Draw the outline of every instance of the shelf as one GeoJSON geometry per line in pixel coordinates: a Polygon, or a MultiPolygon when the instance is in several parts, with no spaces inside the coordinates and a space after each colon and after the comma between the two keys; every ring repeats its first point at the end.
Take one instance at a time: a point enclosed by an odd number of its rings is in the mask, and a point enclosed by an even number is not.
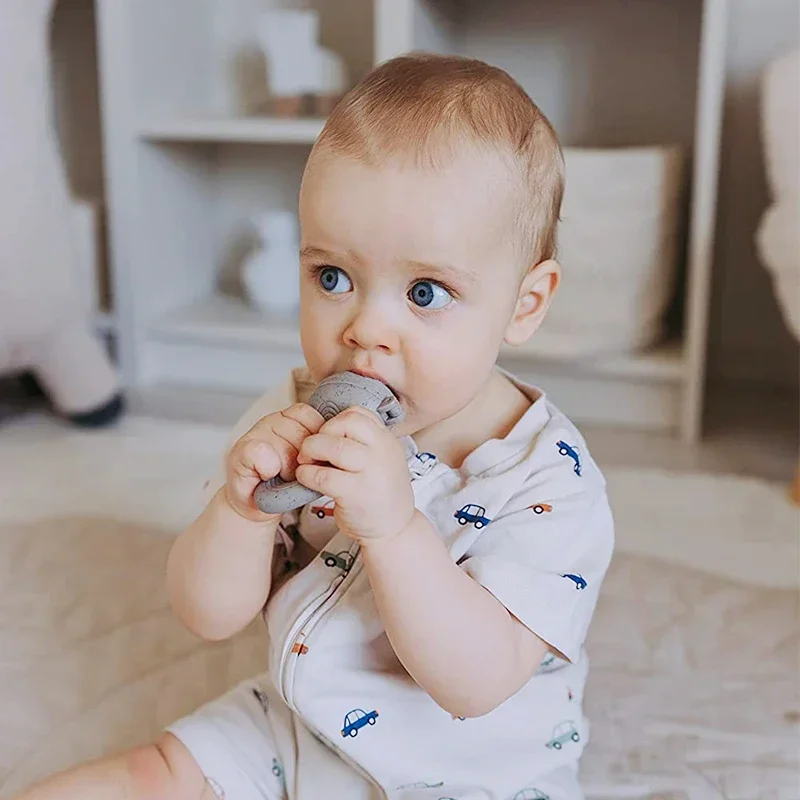
{"type": "Polygon", "coordinates": [[[274,346],[300,349],[299,332],[295,321],[270,319],[250,308],[242,300],[218,294],[205,299],[194,305],[173,313],[151,326],[149,335],[161,341],[201,343],[216,345],[232,345],[259,349],[274,346]]]}
{"type": "MultiPolygon", "coordinates": [[[[137,313],[100,318],[96,326],[115,342],[125,385],[141,389],[162,384],[258,394],[303,359],[296,321],[269,320],[239,300],[212,295],[223,280],[227,282],[251,243],[247,222],[266,209],[294,209],[306,159],[326,120],[267,116],[265,75],[255,32],[263,4],[248,0],[137,0],[133,3],[95,2],[104,154],[103,168],[112,290],[128,299],[137,313]]],[[[685,319],[679,342],[629,356],[575,360],[545,346],[543,335],[523,348],[502,348],[501,364],[546,390],[557,406],[577,420],[676,431],[688,442],[697,438],[701,418],[725,70],[726,0],[568,3],[552,0],[483,3],[460,0],[347,0],[341,3],[311,3],[320,13],[320,41],[342,56],[353,81],[390,57],[416,50],[458,53],[494,63],[508,71],[547,114],[566,146],[616,147],[676,143],[685,149],[691,165],[685,212],[686,251],[676,254],[685,266],[685,319]],[[603,102],[585,104],[586,86],[603,102]]]]}
{"type": "MultiPolygon", "coordinates": [[[[242,300],[218,294],[205,299],[194,305],[171,314],[150,327],[150,336],[163,342],[178,342],[245,347],[249,349],[267,349],[271,347],[300,350],[300,340],[296,322],[291,320],[272,320],[251,309],[242,300]]],[[[535,357],[521,349],[504,348],[500,354],[505,360],[539,366],[546,371],[557,371],[569,374],[639,381],[680,382],[684,375],[684,362],[680,343],[668,343],[651,351],[624,356],[586,360],[566,361],[535,357]]]]}
{"type": "Polygon", "coordinates": [[[588,375],[593,375],[624,379],[667,382],[679,382],[685,377],[685,361],[681,342],[666,342],[647,351],[619,356],[572,360],[550,359],[537,354],[526,353],[524,348],[505,348],[500,352],[504,358],[511,361],[540,364],[544,368],[588,375]]]}
{"type": "Polygon", "coordinates": [[[193,118],[156,121],[142,125],[138,131],[139,137],[146,140],[160,142],[254,143],[273,144],[313,144],[324,126],[325,120],[316,118],[298,119],[284,119],[264,117],[246,117],[242,118],[193,118]]]}

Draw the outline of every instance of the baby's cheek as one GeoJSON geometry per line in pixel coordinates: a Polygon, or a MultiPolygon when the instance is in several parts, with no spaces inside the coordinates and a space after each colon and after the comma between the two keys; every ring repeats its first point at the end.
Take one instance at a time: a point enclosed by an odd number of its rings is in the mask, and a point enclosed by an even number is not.
{"type": "Polygon", "coordinates": [[[477,387],[481,385],[490,373],[496,360],[497,348],[493,345],[489,331],[478,322],[470,326],[460,326],[456,334],[442,341],[431,342],[428,349],[428,357],[424,365],[424,380],[428,384],[426,388],[428,396],[450,404],[459,396],[471,397],[477,387]]]}

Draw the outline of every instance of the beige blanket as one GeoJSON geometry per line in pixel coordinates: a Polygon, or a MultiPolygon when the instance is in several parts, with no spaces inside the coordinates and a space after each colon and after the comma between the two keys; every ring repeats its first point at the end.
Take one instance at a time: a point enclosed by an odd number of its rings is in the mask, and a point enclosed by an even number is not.
{"type": "MultiPolygon", "coordinates": [[[[647,797],[780,800],[798,797],[798,620],[796,595],[788,590],[759,588],[638,556],[618,555],[610,571],[588,645],[592,664],[586,707],[593,726],[583,772],[589,798],[647,797]]],[[[264,646],[257,626],[229,644],[204,645],[182,629],[169,612],[163,588],[163,569],[171,538],[158,528],[106,518],[68,517],[0,526],[0,797],[8,797],[35,778],[78,761],[149,740],[166,723],[263,667],[264,646]]]]}

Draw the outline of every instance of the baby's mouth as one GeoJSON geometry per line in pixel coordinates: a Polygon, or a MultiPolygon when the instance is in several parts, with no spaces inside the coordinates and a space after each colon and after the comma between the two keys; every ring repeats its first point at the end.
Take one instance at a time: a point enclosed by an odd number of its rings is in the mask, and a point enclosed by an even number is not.
{"type": "Polygon", "coordinates": [[[388,382],[381,376],[374,372],[355,368],[351,368],[350,371],[363,377],[371,378],[382,383],[394,394],[396,398],[402,402],[402,395],[393,385],[388,382]]]}

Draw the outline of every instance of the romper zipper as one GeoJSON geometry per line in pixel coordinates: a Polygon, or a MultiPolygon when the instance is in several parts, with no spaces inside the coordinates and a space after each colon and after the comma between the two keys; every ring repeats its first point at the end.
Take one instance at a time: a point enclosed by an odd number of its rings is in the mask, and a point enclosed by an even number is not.
{"type": "MultiPolygon", "coordinates": [[[[293,681],[294,665],[299,655],[295,649],[295,645],[303,646],[303,642],[326,612],[338,601],[339,597],[361,571],[362,563],[358,559],[361,549],[359,545],[354,553],[351,568],[331,583],[326,591],[317,596],[302,612],[292,626],[283,646],[279,671],[283,696],[288,706],[296,713],[302,717],[293,701],[293,681]],[[292,674],[291,689],[291,697],[289,678],[290,670],[292,674]],[[295,660],[290,659],[295,654],[295,660]],[[303,633],[304,627],[308,629],[303,633]]],[[[343,750],[334,746],[327,736],[303,720],[304,724],[322,741],[355,771],[381,792],[384,798],[389,798],[381,785],[343,750]]]]}
{"type": "MultiPolygon", "coordinates": [[[[297,659],[303,652],[304,642],[319,620],[329,608],[333,606],[344,589],[352,583],[363,567],[359,559],[361,548],[359,544],[354,552],[350,569],[335,580],[307,606],[294,622],[286,638],[282,650],[279,671],[282,694],[286,703],[295,713],[300,714],[293,701],[293,676],[294,666],[290,659],[293,654],[297,659]],[[288,672],[292,670],[291,697],[288,672]]],[[[342,750],[334,745],[321,731],[312,727],[304,720],[306,727],[332,750],[356,772],[380,791],[381,795],[388,800],[388,795],[378,781],[342,750]]],[[[411,472],[411,483],[423,476],[411,472]]]]}
{"type": "MultiPolygon", "coordinates": [[[[298,637],[306,626],[317,616],[326,611],[330,600],[335,598],[346,581],[349,586],[355,576],[356,561],[360,552],[360,546],[353,555],[352,567],[346,572],[340,575],[329,584],[327,588],[305,607],[293,624],[286,638],[282,651],[279,671],[282,693],[287,703],[295,710],[292,699],[293,691],[293,680],[290,685],[290,671],[293,678],[294,662],[290,659],[294,646],[298,641],[298,637]]],[[[306,638],[309,632],[305,632],[302,638],[306,638]]]]}

